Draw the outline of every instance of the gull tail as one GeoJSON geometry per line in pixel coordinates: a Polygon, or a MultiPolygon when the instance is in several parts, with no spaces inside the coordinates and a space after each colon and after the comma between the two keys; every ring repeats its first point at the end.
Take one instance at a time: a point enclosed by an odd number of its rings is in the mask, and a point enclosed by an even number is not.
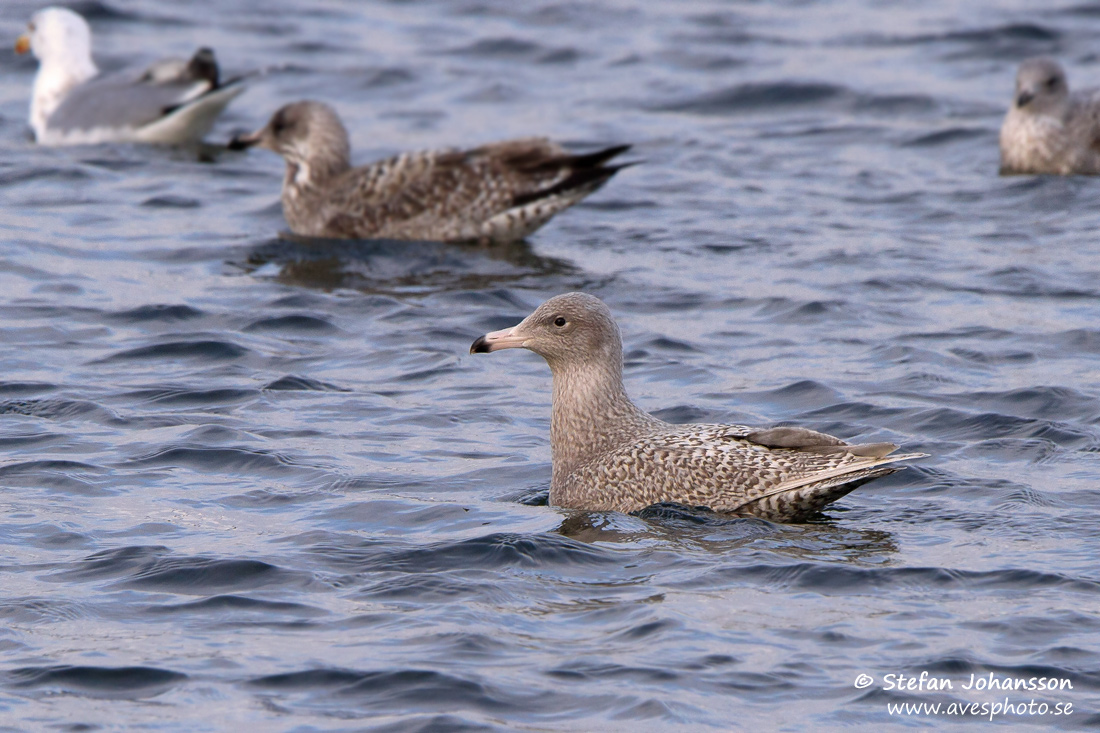
{"type": "Polygon", "coordinates": [[[244,83],[227,83],[166,111],[165,115],[155,122],[141,128],[137,133],[137,139],[147,143],[174,144],[199,141],[211,130],[217,118],[231,101],[245,91],[244,83]]]}
{"type": "Polygon", "coordinates": [[[559,155],[516,167],[533,177],[553,177],[553,182],[543,187],[516,194],[507,209],[495,215],[481,225],[478,239],[491,242],[508,242],[522,239],[541,227],[555,215],[595,192],[620,170],[636,164],[632,162],[609,166],[603,164],[629,149],[631,145],[619,145],[582,155],[559,155]]]}
{"type": "MultiPolygon", "coordinates": [[[[902,468],[890,464],[927,457],[926,453],[910,453],[893,456],[880,456],[868,461],[845,465],[781,485],[756,498],[737,507],[736,512],[751,515],[778,522],[797,522],[804,521],[820,512],[828,505],[870,481],[894,473],[902,468]]],[[[874,449],[866,452],[878,453],[882,448],[893,444],[870,444],[874,449]]],[[[858,456],[864,446],[850,446],[858,456]]]]}

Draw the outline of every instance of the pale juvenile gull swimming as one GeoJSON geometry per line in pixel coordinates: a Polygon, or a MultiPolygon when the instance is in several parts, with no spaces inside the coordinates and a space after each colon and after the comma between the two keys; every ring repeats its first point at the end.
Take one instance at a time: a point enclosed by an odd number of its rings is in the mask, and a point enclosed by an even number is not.
{"type": "Polygon", "coordinates": [[[668,424],[638,409],[627,396],[622,381],[622,340],[617,326],[604,302],[585,293],[570,293],[549,299],[517,326],[483,335],[471,345],[471,354],[524,347],[542,356],[551,368],[553,383],[551,426],[552,474],[550,504],[583,510],[633,512],[662,501],[709,508],[718,512],[753,515],[774,521],[803,521],[865,482],[898,470],[888,464],[925,456],[919,453],[890,456],[897,446],[889,443],[852,445],[832,436],[799,427],[760,429],[736,425],[668,424]]]}
{"type": "Polygon", "coordinates": [[[1033,58],[1022,62],[1017,74],[1014,101],[1004,119],[1000,134],[1001,174],[1048,174],[1063,175],[1100,173],[1100,91],[1094,89],[1070,93],[1065,73],[1057,62],[1048,58],[1033,58]]]}
{"type": "Polygon", "coordinates": [[[40,65],[34,83],[29,119],[37,142],[44,145],[89,144],[109,142],[132,142],[176,144],[198,141],[206,134],[229,102],[244,90],[243,77],[219,84],[217,64],[210,49],[202,48],[188,61],[167,58],[142,71],[100,75],[91,55],[91,33],[87,22],[79,14],[62,7],[48,7],[33,14],[27,33],[16,40],[16,53],[33,52],[40,65]]]}
{"type": "Polygon", "coordinates": [[[285,219],[294,233],[305,236],[337,238],[383,238],[405,240],[466,241],[501,243],[522,240],[557,214],[597,190],[623,166],[602,165],[630,147],[624,144],[585,155],[570,155],[560,146],[544,138],[515,139],[466,150],[448,149],[413,152],[353,169],[347,132],[333,108],[319,102],[303,101],[281,107],[264,127],[252,134],[237,136],[229,145],[235,150],[257,145],[280,154],[287,162],[281,197],[285,219]]]}

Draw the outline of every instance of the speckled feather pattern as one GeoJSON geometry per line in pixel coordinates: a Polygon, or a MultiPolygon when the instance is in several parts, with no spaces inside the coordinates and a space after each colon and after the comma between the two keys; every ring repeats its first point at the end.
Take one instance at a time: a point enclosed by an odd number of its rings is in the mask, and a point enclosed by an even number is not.
{"type": "Polygon", "coordinates": [[[468,151],[447,150],[407,153],[381,162],[350,170],[321,186],[310,182],[299,186],[288,175],[283,194],[284,213],[293,231],[314,236],[439,240],[444,241],[515,241],[527,236],[554,215],[591,193],[596,187],[573,189],[564,195],[553,195],[526,206],[513,206],[515,198],[552,187],[569,176],[570,170],[563,166],[548,172],[521,167],[523,162],[567,156],[560,147],[544,139],[528,139],[489,145],[468,151]]]}
{"type": "Polygon", "coordinates": [[[1013,107],[1006,116],[1001,132],[1002,171],[1012,173],[1067,175],[1079,174],[1092,175],[1100,173],[1100,92],[1094,90],[1073,95],[1060,115],[1032,114],[1013,107]]]}
{"type": "Polygon", "coordinates": [[[347,134],[334,111],[318,102],[301,102],[282,108],[253,140],[282,154],[287,162],[282,194],[283,213],[293,232],[306,236],[503,243],[525,238],[555,215],[598,189],[619,169],[601,164],[626,149],[625,145],[587,156],[573,156],[546,138],[517,139],[466,150],[447,149],[407,153],[363,167],[350,168],[347,134]]]}
{"type": "Polygon", "coordinates": [[[605,306],[597,299],[577,292],[551,299],[513,329],[488,334],[473,344],[472,352],[522,346],[545,356],[553,374],[551,445],[553,463],[550,502],[557,506],[587,510],[632,512],[660,502],[673,502],[725,512],[758,516],[775,521],[801,521],[863,483],[896,470],[887,464],[918,457],[923,454],[886,455],[897,447],[891,444],[850,445],[834,437],[795,427],[764,431],[743,425],[669,424],[638,409],[626,395],[622,381],[622,349],[620,333],[605,306]],[[564,318],[574,330],[555,334],[554,320],[564,318]]]}
{"type": "Polygon", "coordinates": [[[893,468],[875,468],[875,464],[903,460],[904,456],[881,459],[870,459],[842,451],[825,454],[788,449],[776,449],[758,445],[745,438],[754,428],[732,425],[676,425],[657,422],[649,435],[631,437],[620,445],[586,461],[566,473],[555,474],[551,490],[553,504],[567,507],[634,512],[656,503],[672,501],[689,506],[705,506],[719,512],[751,514],[778,521],[790,521],[811,515],[855,488],[851,481],[892,472],[893,468]],[[824,477],[842,477],[840,486],[824,477]],[[602,487],[597,496],[592,496],[592,486],[602,487]]]}
{"type": "Polygon", "coordinates": [[[1100,91],[1094,89],[1070,93],[1061,67],[1050,59],[1033,59],[1021,65],[1017,83],[1017,96],[1004,119],[1000,133],[1001,173],[1066,175],[1083,174],[1100,174],[1100,91]],[[1021,93],[1028,95],[1023,104],[1019,103],[1021,93]],[[1056,82],[1052,88],[1043,84],[1051,80],[1056,82]]]}

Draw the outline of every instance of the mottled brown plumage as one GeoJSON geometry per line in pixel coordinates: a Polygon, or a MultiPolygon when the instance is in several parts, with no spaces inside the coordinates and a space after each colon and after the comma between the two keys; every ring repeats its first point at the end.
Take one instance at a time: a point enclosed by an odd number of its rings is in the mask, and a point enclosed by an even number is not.
{"type": "Polygon", "coordinates": [[[522,346],[546,358],[553,375],[551,446],[553,463],[550,500],[553,505],[588,510],[634,512],[661,501],[708,507],[716,511],[752,515],[775,521],[802,521],[866,481],[898,470],[886,464],[921,457],[925,454],[888,455],[898,447],[889,443],[850,445],[834,437],[803,428],[784,427],[761,430],[739,425],[672,425],[635,408],[622,386],[622,337],[608,309],[599,299],[581,292],[553,297],[515,327],[484,335],[471,345],[471,354],[522,346]]]}
{"type": "Polygon", "coordinates": [[[1051,174],[1055,175],[1100,174],[1100,92],[1092,89],[1071,94],[1063,68],[1051,58],[1033,58],[1022,63],[1017,73],[1015,97],[1002,125],[1000,136],[1001,172],[1007,174],[1051,174]]]}
{"type": "Polygon", "coordinates": [[[544,138],[517,139],[466,150],[448,149],[407,153],[363,167],[351,168],[347,133],[335,112],[325,104],[307,101],[281,107],[261,131],[234,139],[231,148],[259,145],[281,154],[287,163],[282,195],[284,215],[293,232],[306,236],[342,238],[382,238],[411,240],[509,242],[525,238],[555,215],[601,187],[621,166],[602,165],[630,146],[618,146],[587,155],[571,155],[558,145],[544,138]]]}

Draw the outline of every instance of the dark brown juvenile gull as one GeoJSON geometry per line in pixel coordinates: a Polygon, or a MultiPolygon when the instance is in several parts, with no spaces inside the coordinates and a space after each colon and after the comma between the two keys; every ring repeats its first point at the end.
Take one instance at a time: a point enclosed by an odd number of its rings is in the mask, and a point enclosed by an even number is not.
{"type": "Polygon", "coordinates": [[[571,155],[555,143],[543,138],[514,139],[467,150],[447,149],[407,153],[355,169],[350,165],[350,148],[346,130],[333,108],[319,102],[303,101],[284,106],[274,114],[266,126],[253,134],[236,137],[229,146],[236,149],[257,145],[279,153],[287,162],[282,194],[283,213],[292,231],[302,236],[500,243],[517,241],[531,234],[555,215],[597,190],[623,166],[604,166],[605,162],[630,148],[625,144],[586,155],[571,155]]]}
{"type": "Polygon", "coordinates": [[[709,508],[719,512],[752,515],[780,522],[802,521],[865,482],[898,470],[889,464],[925,456],[919,453],[890,456],[897,446],[889,443],[850,445],[838,438],[803,428],[781,427],[763,430],[739,425],[669,424],[638,409],[627,396],[622,381],[622,340],[617,326],[604,302],[585,293],[570,293],[549,299],[517,326],[483,335],[471,345],[471,354],[524,347],[544,357],[554,377],[551,427],[552,473],[550,504],[583,510],[633,512],[662,501],[709,508]]]}
{"type": "Polygon", "coordinates": [[[1093,90],[1070,93],[1064,69],[1055,61],[1048,58],[1032,58],[1023,62],[1018,70],[1013,104],[1006,115],[1000,132],[1001,174],[1045,174],[1064,175],[1100,173],[1100,92],[1093,90]]]}

